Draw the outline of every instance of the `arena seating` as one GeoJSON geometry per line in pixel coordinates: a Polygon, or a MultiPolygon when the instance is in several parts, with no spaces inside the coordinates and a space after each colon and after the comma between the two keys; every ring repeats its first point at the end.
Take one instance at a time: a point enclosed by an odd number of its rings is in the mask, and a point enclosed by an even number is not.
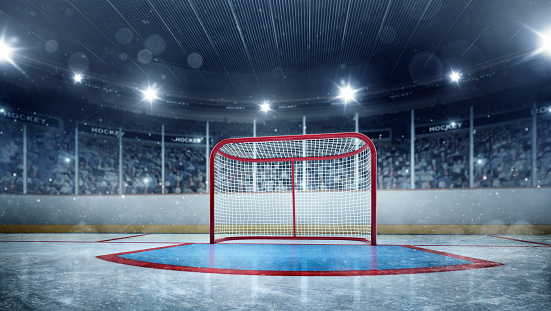
{"type": "MultiPolygon", "coordinates": [[[[205,136],[207,122],[155,115],[141,111],[123,111],[101,105],[86,103],[81,99],[68,96],[67,102],[60,103],[60,108],[66,108],[61,116],[45,111],[38,112],[64,119],[63,129],[27,127],[27,193],[48,194],[75,194],[75,122],[95,124],[113,128],[159,133],[163,124],[167,133],[186,135],[205,136]],[[70,102],[80,100],[80,109],[71,108],[70,102]]],[[[474,139],[474,187],[532,187],[532,174],[531,119],[519,118],[482,126],[475,126],[474,139]]],[[[451,188],[469,188],[469,134],[466,128],[459,131],[416,136],[414,164],[416,189],[451,188]]],[[[392,130],[392,138],[382,141],[374,137],[378,155],[378,168],[377,173],[378,189],[411,189],[411,163],[409,129],[410,111],[388,112],[390,113],[361,116],[358,121],[360,132],[388,128],[392,130]]],[[[120,194],[118,140],[101,136],[80,135],[79,140],[79,165],[78,194],[120,194]]],[[[161,143],[124,139],[123,144],[123,181],[122,194],[161,194],[161,143]]],[[[195,193],[206,192],[206,147],[193,147],[166,143],[165,158],[165,193],[195,193]]],[[[23,193],[23,132],[21,123],[0,121],[0,143],[3,147],[0,156],[0,193],[23,193]]],[[[551,186],[551,116],[544,115],[538,118],[537,139],[537,186],[551,186]]],[[[464,120],[470,118],[468,105],[446,105],[442,104],[415,110],[415,124],[431,124],[439,120],[464,120]]],[[[355,122],[353,114],[305,120],[307,134],[355,131],[355,122]]],[[[209,121],[210,148],[225,138],[252,136],[253,130],[252,123],[209,121]]],[[[257,120],[257,136],[292,135],[303,134],[303,119],[283,120],[266,118],[257,120]]],[[[265,172],[266,191],[282,191],[277,186],[283,172],[265,172]]],[[[475,107],[475,113],[492,115],[501,112],[504,106],[496,104],[475,107]]],[[[15,103],[27,92],[9,84],[15,103]]],[[[507,109],[523,108],[528,110],[529,105],[508,103],[507,109]]],[[[331,189],[330,180],[339,176],[331,176],[322,187],[331,189]]]]}

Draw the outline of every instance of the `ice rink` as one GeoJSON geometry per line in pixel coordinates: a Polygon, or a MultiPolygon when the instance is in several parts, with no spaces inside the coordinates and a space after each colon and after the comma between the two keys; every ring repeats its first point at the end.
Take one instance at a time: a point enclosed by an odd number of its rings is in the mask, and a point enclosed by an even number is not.
{"type": "MultiPolygon", "coordinates": [[[[201,245],[208,243],[208,235],[195,234],[0,234],[0,310],[548,310],[551,306],[551,235],[379,235],[379,247],[394,246],[410,246],[463,258],[472,258],[501,264],[482,268],[438,272],[422,271],[383,275],[339,276],[302,276],[193,272],[149,268],[101,260],[100,256],[157,248],[169,249],[182,244],[201,245]]],[[[396,256],[388,256],[378,260],[392,264],[418,260],[405,253],[396,252],[396,256]]],[[[301,244],[335,244],[327,241],[300,241],[301,244]]],[[[270,243],[265,241],[244,241],[240,243],[270,243]]],[[[355,256],[363,256],[358,251],[355,256]]]]}

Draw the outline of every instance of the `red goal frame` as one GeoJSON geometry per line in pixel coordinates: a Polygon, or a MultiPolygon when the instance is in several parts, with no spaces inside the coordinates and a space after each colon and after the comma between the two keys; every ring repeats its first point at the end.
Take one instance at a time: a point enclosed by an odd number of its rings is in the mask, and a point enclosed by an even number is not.
{"type": "Polygon", "coordinates": [[[354,132],[347,132],[344,133],[314,134],[240,138],[231,138],[223,140],[214,147],[210,155],[209,168],[209,187],[210,209],[210,226],[209,230],[210,238],[210,244],[231,240],[246,239],[269,239],[302,240],[350,240],[366,242],[377,245],[376,234],[377,230],[376,213],[376,188],[377,157],[375,145],[368,137],[360,133],[354,132]],[[350,157],[360,153],[368,148],[370,149],[371,162],[370,167],[371,171],[370,186],[371,205],[370,240],[359,237],[344,237],[296,236],[294,166],[294,162],[300,161],[323,160],[330,160],[350,157]],[[238,236],[215,239],[215,158],[217,154],[227,158],[239,161],[248,162],[291,162],[293,169],[292,177],[293,231],[293,236],[238,236]],[[220,150],[223,146],[229,144],[280,141],[332,139],[333,138],[357,138],[365,142],[364,146],[352,152],[344,154],[328,156],[314,157],[293,157],[285,158],[253,159],[237,157],[225,153],[220,150]]]}

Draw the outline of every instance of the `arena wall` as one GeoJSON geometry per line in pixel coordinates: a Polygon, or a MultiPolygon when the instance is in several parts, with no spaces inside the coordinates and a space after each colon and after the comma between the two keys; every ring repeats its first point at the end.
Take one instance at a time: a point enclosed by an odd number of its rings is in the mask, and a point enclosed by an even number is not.
{"type": "MultiPolygon", "coordinates": [[[[209,220],[209,196],[204,194],[191,195],[138,195],[116,196],[55,196],[33,195],[0,195],[0,232],[8,233],[29,232],[117,232],[140,233],[207,233],[209,220]]],[[[551,188],[517,188],[513,189],[493,188],[456,190],[451,189],[435,190],[418,190],[378,191],[378,232],[382,234],[466,234],[551,233],[551,188]]]]}

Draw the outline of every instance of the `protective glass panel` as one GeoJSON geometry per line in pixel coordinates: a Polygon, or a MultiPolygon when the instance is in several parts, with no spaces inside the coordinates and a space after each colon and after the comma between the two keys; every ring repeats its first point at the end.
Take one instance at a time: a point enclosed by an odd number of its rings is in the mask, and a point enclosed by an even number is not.
{"type": "Polygon", "coordinates": [[[165,193],[203,193],[207,192],[206,185],[206,162],[205,149],[200,147],[191,147],[183,145],[167,144],[165,148],[166,167],[165,172],[165,193]]]}
{"type": "Polygon", "coordinates": [[[0,144],[2,147],[2,152],[0,152],[0,193],[23,193],[23,126],[9,121],[2,120],[0,123],[0,144]]]}
{"type": "Polygon", "coordinates": [[[94,194],[119,194],[119,179],[118,177],[119,163],[118,159],[119,155],[119,142],[118,138],[99,135],[85,135],[81,133],[79,137],[79,194],[89,195],[94,194]]]}
{"type": "Polygon", "coordinates": [[[547,108],[549,109],[543,114],[538,115],[538,142],[537,146],[538,150],[537,157],[537,186],[551,186],[551,109],[547,108]]]}
{"type": "Polygon", "coordinates": [[[513,121],[494,125],[477,127],[474,137],[474,187],[522,187],[531,186],[531,163],[532,153],[531,138],[532,134],[531,127],[531,120],[527,119],[523,121],[513,121]]]}
{"type": "MultiPolygon", "coordinates": [[[[162,192],[162,149],[161,142],[147,141],[134,138],[123,139],[123,194],[157,194],[162,192]]],[[[118,178],[118,172],[116,172],[118,178]]]]}
{"type": "Polygon", "coordinates": [[[62,132],[56,129],[51,129],[28,127],[27,160],[27,168],[28,166],[27,178],[28,182],[27,187],[27,193],[46,194],[60,194],[69,195],[75,193],[75,167],[74,136],[62,132]]]}

